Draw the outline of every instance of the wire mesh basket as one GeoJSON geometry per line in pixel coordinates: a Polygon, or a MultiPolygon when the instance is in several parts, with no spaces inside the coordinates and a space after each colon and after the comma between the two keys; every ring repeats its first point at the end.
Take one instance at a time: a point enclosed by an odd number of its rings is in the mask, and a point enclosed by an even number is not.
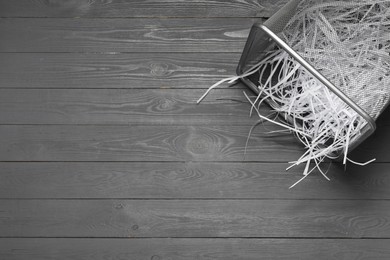
{"type": "MultiPolygon", "coordinates": [[[[286,53],[307,72],[341,100],[360,117],[364,120],[364,124],[357,135],[352,138],[348,144],[348,149],[340,149],[336,152],[333,152],[335,157],[348,153],[374,132],[376,127],[375,120],[385,109],[389,103],[390,78],[389,74],[390,62],[389,50],[390,42],[390,1],[359,0],[355,1],[315,0],[291,0],[264,23],[256,22],[252,27],[237,68],[237,74],[242,75],[264,60],[277,49],[286,53]],[[371,65],[373,72],[356,75],[351,72],[356,71],[370,71],[371,65]],[[329,54],[326,61],[317,57],[325,52],[329,54]],[[365,61],[360,57],[364,55],[370,55],[365,61]],[[371,86],[371,82],[375,82],[376,90],[371,86]],[[348,54],[343,50],[348,47],[348,54]],[[376,96],[371,95],[375,92],[376,96]]],[[[263,73],[259,72],[240,79],[257,94],[263,93],[262,82],[263,73]]],[[[281,105],[265,95],[265,101],[275,109],[281,105]]],[[[289,115],[283,115],[284,119],[290,123],[294,121],[289,115]]]]}

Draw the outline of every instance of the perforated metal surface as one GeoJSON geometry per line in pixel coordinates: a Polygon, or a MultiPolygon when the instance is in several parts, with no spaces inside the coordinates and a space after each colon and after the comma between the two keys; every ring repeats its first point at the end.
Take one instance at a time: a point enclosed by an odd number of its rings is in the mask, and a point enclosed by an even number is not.
{"type": "Polygon", "coordinates": [[[373,73],[359,74],[360,75],[349,73],[357,69],[378,69],[376,63],[382,63],[390,64],[389,48],[390,44],[390,1],[382,1],[378,4],[370,0],[347,1],[321,0],[304,0],[300,1],[292,0],[283,8],[283,12],[275,14],[265,25],[277,34],[301,56],[307,60],[311,65],[329,80],[375,120],[388,104],[390,89],[390,77],[388,67],[378,68],[382,71],[380,78],[373,78],[373,73]],[[334,52],[333,60],[321,59],[320,51],[325,52],[334,52]],[[370,62],[360,62],[359,58],[363,52],[370,57],[370,62]],[[356,42],[356,47],[347,46],[350,52],[343,52],[345,41],[349,44],[356,42]],[[374,81],[381,82],[381,86],[373,88],[370,83],[374,81]],[[334,75],[338,73],[346,76],[341,79],[334,75]],[[299,30],[303,37],[297,39],[296,35],[299,30]],[[378,92],[377,96],[373,97],[372,91],[378,92]],[[340,7],[343,7],[343,13],[339,13],[340,7]],[[375,35],[369,39],[367,35],[375,35]],[[363,31],[361,26],[367,27],[363,31]],[[326,37],[319,37],[320,33],[326,37]],[[275,25],[279,19],[279,25],[275,25]],[[306,44],[302,44],[304,38],[306,44]],[[364,36],[367,39],[363,42],[364,36]],[[284,18],[282,14],[287,14],[284,18]],[[313,35],[314,31],[318,35],[313,35]],[[285,28],[281,29],[284,24],[285,28]],[[290,18],[288,22],[285,21],[290,18]]]}
{"type": "Polygon", "coordinates": [[[301,0],[291,0],[271,17],[266,21],[265,21],[264,25],[266,26],[272,31],[277,34],[278,33],[282,32],[291,19],[297,12],[297,8],[301,0]]]}
{"type": "MultiPolygon", "coordinates": [[[[360,138],[353,141],[349,146],[351,150],[371,134],[375,129],[375,121],[389,104],[390,92],[390,0],[291,0],[264,23],[255,23],[248,38],[237,69],[237,74],[241,74],[266,57],[265,53],[278,46],[283,49],[293,57],[317,79],[329,88],[351,108],[366,120],[367,124],[361,131],[360,138]],[[325,58],[321,54],[325,53],[330,54],[325,58]]],[[[259,92],[257,76],[250,78],[244,78],[243,80],[254,92],[259,92]]]]}
{"type": "MultiPolygon", "coordinates": [[[[291,0],[263,24],[281,38],[289,46],[335,86],[366,112],[371,118],[376,119],[387,106],[390,98],[390,55],[390,1],[359,0],[355,1],[345,0],[291,0]],[[372,72],[361,75],[348,74],[355,68],[377,69],[377,61],[388,65],[380,68],[380,78],[373,78],[372,72]],[[350,43],[356,40],[356,47],[349,53],[341,52],[346,39],[350,43]],[[338,53],[330,60],[321,58],[318,51],[338,53]],[[362,52],[368,52],[371,57],[370,62],[360,62],[359,58],[362,52]],[[375,37],[368,38],[363,45],[358,44],[369,30],[375,37]],[[370,83],[374,80],[381,82],[379,91],[377,85],[374,90],[370,83]],[[341,79],[334,76],[340,72],[347,76],[341,79]],[[376,98],[371,97],[372,91],[379,92],[376,98]],[[363,20],[368,22],[364,22],[365,30],[359,30],[363,20]],[[309,43],[310,47],[299,41],[303,40],[309,43]],[[343,7],[344,12],[340,13],[339,7],[343,7]],[[317,37],[320,33],[327,37],[317,37]],[[297,38],[298,33],[301,37],[297,38]]],[[[255,24],[252,29],[239,64],[237,72],[241,73],[263,58],[264,52],[273,48],[273,44],[265,33],[258,29],[259,24],[255,24]]]]}

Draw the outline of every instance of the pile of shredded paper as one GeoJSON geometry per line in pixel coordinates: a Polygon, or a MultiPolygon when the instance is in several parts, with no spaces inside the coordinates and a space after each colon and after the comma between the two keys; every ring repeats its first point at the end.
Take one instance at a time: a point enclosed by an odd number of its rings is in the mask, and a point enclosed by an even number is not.
{"type": "MultiPolygon", "coordinates": [[[[390,1],[368,0],[347,1],[311,0],[302,0],[297,11],[285,28],[278,36],[319,72],[375,120],[389,103],[390,87],[390,1]]],[[[324,85],[281,48],[276,48],[257,64],[242,75],[222,80],[213,85],[209,90],[224,82],[233,82],[240,78],[255,74],[259,75],[258,84],[259,95],[255,98],[246,97],[252,105],[251,114],[254,110],[261,119],[271,121],[295,133],[306,148],[306,152],[291,165],[306,164],[303,176],[293,187],[317,168],[326,179],[326,172],[321,170],[320,163],[326,158],[334,159],[336,153],[342,151],[344,155],[343,162],[351,161],[347,156],[350,143],[360,137],[362,129],[368,122],[324,85]],[[260,115],[258,107],[265,101],[285,120],[271,120],[265,115],[260,115]]]]}

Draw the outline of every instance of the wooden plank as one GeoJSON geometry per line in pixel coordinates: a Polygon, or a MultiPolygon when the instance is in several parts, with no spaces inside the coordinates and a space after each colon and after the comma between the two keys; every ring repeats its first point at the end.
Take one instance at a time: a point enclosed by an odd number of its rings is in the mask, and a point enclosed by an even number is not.
{"type": "MultiPolygon", "coordinates": [[[[40,163],[19,163],[0,163],[0,199],[48,199],[52,198],[61,199],[79,198],[88,199],[92,198],[99,199],[230,199],[380,199],[390,199],[390,177],[388,173],[389,163],[379,163],[363,167],[348,165],[346,173],[342,165],[334,164],[329,168],[328,176],[332,181],[326,181],[317,171],[291,190],[287,188],[302,177],[303,167],[297,167],[285,172],[286,163],[197,163],[193,162],[177,163],[146,163],[141,162],[129,163],[40,163]]],[[[326,163],[322,168],[327,169],[326,163]]]]}
{"type": "MultiPolygon", "coordinates": [[[[162,88],[187,89],[193,88],[205,89],[221,79],[235,75],[235,70],[241,53],[142,53],[120,54],[85,54],[51,53],[0,53],[0,88],[14,89],[19,88],[46,88],[51,89],[64,88],[71,89],[102,88],[106,89],[117,88],[149,88],[158,89],[162,88]]],[[[378,129],[383,125],[390,125],[390,111],[385,111],[381,117],[377,119],[378,129]]],[[[219,88],[226,88],[227,85],[223,85],[219,88]]],[[[238,84],[240,88],[244,88],[242,84],[238,84]]]]}
{"type": "MultiPolygon", "coordinates": [[[[169,89],[93,89],[89,90],[75,89],[40,89],[36,90],[24,89],[2,89],[0,93],[0,124],[98,124],[102,125],[111,124],[178,124],[183,125],[212,124],[253,125],[257,119],[249,116],[251,106],[242,93],[244,89],[219,89],[212,92],[199,106],[195,101],[204,94],[205,90],[195,90],[191,89],[180,91],[169,89]]],[[[263,106],[264,115],[268,113],[268,106],[263,106]]]]}
{"type": "Polygon", "coordinates": [[[86,52],[90,53],[103,52],[112,53],[127,52],[242,52],[249,30],[256,19],[248,18],[181,19],[79,19],[63,19],[41,18],[32,19],[4,18],[0,22],[0,34],[2,38],[0,45],[0,52],[86,52]]]}
{"type": "MultiPolygon", "coordinates": [[[[107,126],[57,125],[1,125],[0,130],[0,161],[243,161],[246,141],[251,126],[183,126],[177,125],[171,126],[163,125],[156,127],[152,125],[107,126]]],[[[280,161],[284,162],[296,159],[303,150],[291,134],[280,135],[276,138],[272,135],[264,132],[264,128],[258,127],[254,132],[247,148],[246,160],[267,161],[280,161]]],[[[280,129],[270,125],[264,127],[268,131],[280,129]]]]}
{"type": "Polygon", "coordinates": [[[390,201],[385,200],[209,200],[0,200],[0,233],[2,237],[111,237],[123,238],[160,237],[180,238],[184,237],[215,238],[219,237],[290,238],[302,237],[329,238],[390,238],[390,201]]]}
{"type": "Polygon", "coordinates": [[[161,260],[165,259],[178,260],[190,260],[194,259],[205,260],[215,260],[222,259],[227,260],[292,259],[308,260],[319,259],[390,259],[390,252],[387,239],[170,239],[77,239],[36,239],[18,238],[16,239],[0,239],[0,258],[11,260],[31,260],[54,259],[60,260],[71,259],[86,259],[105,260],[108,256],[113,259],[142,259],[161,260]]]}
{"type": "Polygon", "coordinates": [[[18,0],[17,2],[2,0],[0,2],[0,16],[3,17],[97,17],[268,17],[274,13],[279,7],[287,2],[287,0],[271,1],[273,0],[264,0],[260,1],[254,0],[232,0],[228,1],[216,0],[198,0],[194,1],[166,0],[156,0],[122,1],[118,0],[108,1],[89,1],[85,0],[79,1],[48,1],[26,0],[18,0]]]}
{"type": "MultiPolygon", "coordinates": [[[[245,157],[245,148],[250,126],[221,125],[209,126],[196,125],[192,126],[174,125],[160,125],[156,128],[152,125],[106,126],[96,125],[0,125],[0,161],[241,161],[272,162],[287,162],[296,160],[303,152],[303,147],[290,133],[280,134],[270,134],[269,131],[280,130],[280,128],[270,123],[266,123],[254,129],[248,144],[245,157]]],[[[364,162],[376,157],[378,162],[389,162],[389,155],[387,151],[389,142],[388,126],[385,126],[366,142],[356,149],[350,158],[364,162]]]]}
{"type": "Polygon", "coordinates": [[[234,75],[241,53],[137,53],[123,54],[47,53],[0,53],[0,88],[73,88],[149,88],[194,88],[205,89],[221,79],[234,75]]]}

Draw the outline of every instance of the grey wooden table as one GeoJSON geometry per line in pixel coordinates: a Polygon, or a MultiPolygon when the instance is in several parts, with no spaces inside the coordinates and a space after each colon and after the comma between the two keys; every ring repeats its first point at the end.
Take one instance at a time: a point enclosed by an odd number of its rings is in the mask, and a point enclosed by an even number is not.
{"type": "Polygon", "coordinates": [[[313,174],[293,189],[287,188],[301,177],[302,166],[286,172],[287,162],[297,159],[303,149],[291,135],[271,135],[268,131],[278,129],[270,123],[257,127],[253,133],[244,158],[245,144],[249,130],[257,119],[248,117],[250,105],[246,102],[242,92],[248,90],[240,84],[230,88],[224,86],[214,91],[198,106],[194,102],[212,84],[222,78],[233,75],[250,27],[255,20],[267,18],[286,1],[255,0],[139,1],[76,1],[0,0],[0,259],[147,259],[151,260],[200,259],[390,259],[390,180],[389,171],[390,118],[387,114],[378,120],[378,132],[354,152],[352,157],[360,161],[377,157],[376,162],[364,167],[325,164],[331,181],[327,181],[318,174],[313,174]]]}

